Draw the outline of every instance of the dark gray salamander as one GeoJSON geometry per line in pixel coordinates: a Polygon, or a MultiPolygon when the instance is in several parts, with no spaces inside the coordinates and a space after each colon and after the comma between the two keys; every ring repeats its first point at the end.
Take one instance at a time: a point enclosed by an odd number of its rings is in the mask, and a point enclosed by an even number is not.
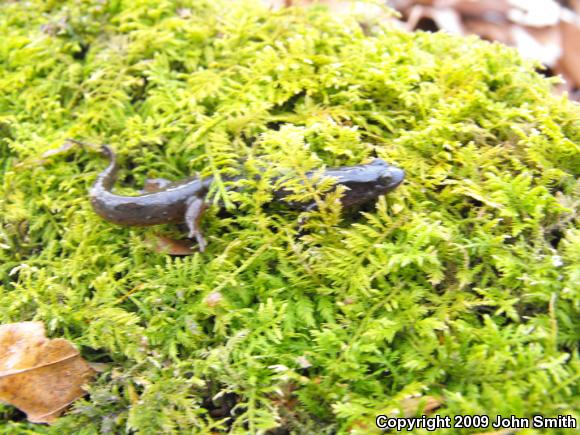
{"type": "MultiPolygon", "coordinates": [[[[110,160],[108,167],[100,173],[90,191],[91,204],[96,213],[105,219],[113,223],[132,226],[144,226],[169,223],[180,223],[185,222],[189,230],[189,237],[198,240],[200,251],[204,251],[207,244],[201,232],[200,221],[206,206],[204,199],[213,180],[212,176],[204,179],[192,177],[176,182],[170,182],[166,180],[154,180],[158,190],[135,196],[118,195],[111,192],[115,181],[118,168],[115,155],[110,146],[102,145],[102,151],[110,160]]],[[[380,159],[376,159],[368,164],[327,169],[323,174],[324,177],[334,177],[337,181],[337,185],[342,185],[347,188],[341,199],[343,208],[355,207],[371,201],[397,187],[404,180],[404,171],[388,164],[380,159]]],[[[288,206],[298,209],[308,210],[313,208],[316,204],[288,202],[288,206]]],[[[276,199],[282,199],[291,193],[283,189],[275,192],[276,199]]]]}

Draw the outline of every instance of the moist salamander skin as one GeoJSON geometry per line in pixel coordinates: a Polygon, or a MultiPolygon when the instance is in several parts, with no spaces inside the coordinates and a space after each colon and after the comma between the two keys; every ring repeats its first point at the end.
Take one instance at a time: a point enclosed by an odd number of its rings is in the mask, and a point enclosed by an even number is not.
{"type": "MultiPolygon", "coordinates": [[[[106,220],[116,224],[135,226],[144,226],[169,223],[186,223],[189,229],[189,238],[195,237],[199,244],[200,252],[205,249],[206,244],[199,227],[201,218],[206,207],[205,198],[213,181],[212,177],[204,178],[192,177],[176,182],[170,182],[166,180],[157,180],[159,188],[154,191],[135,196],[118,195],[111,192],[115,181],[118,168],[115,154],[109,146],[103,145],[101,149],[110,161],[106,169],[100,173],[90,191],[90,201],[95,212],[106,220]]],[[[404,171],[387,163],[381,159],[376,159],[368,164],[331,168],[323,171],[323,177],[334,177],[338,184],[347,187],[341,200],[343,208],[355,207],[367,203],[396,188],[404,179],[404,171]]],[[[284,202],[292,208],[309,210],[315,207],[315,203],[284,202]]],[[[291,193],[282,189],[274,193],[276,200],[281,200],[291,193]]]]}

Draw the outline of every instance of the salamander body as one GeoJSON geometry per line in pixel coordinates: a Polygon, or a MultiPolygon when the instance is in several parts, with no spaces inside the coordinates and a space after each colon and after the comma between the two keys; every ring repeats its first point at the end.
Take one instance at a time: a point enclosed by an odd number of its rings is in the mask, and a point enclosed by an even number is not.
{"type": "MultiPolygon", "coordinates": [[[[189,230],[189,237],[198,240],[200,252],[205,249],[206,243],[200,229],[200,221],[206,207],[205,198],[213,181],[212,177],[204,178],[192,177],[176,182],[171,182],[162,179],[154,180],[156,190],[135,196],[118,195],[112,192],[118,168],[115,154],[109,146],[103,144],[102,151],[109,159],[109,164],[105,170],[99,174],[89,193],[92,206],[96,213],[108,221],[116,224],[142,226],[170,223],[186,223],[189,230]]],[[[347,187],[341,199],[342,206],[346,208],[354,207],[371,201],[397,187],[404,180],[404,171],[388,164],[384,160],[376,159],[368,164],[331,168],[324,171],[323,176],[336,178],[336,184],[347,187]]],[[[306,210],[314,209],[315,203],[285,202],[289,207],[306,210]]],[[[273,193],[277,200],[283,200],[291,192],[281,189],[273,193]]],[[[313,172],[306,175],[311,178],[313,172]]]]}

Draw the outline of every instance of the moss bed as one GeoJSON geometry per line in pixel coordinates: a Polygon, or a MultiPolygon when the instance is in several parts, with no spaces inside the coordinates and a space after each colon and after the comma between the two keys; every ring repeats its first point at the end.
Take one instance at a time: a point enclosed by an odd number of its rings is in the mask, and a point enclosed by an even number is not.
{"type": "Polygon", "coordinates": [[[1,3],[0,9],[0,323],[43,320],[51,336],[73,340],[88,361],[107,363],[84,398],[53,426],[30,425],[14,407],[0,405],[0,430],[4,433],[205,433],[228,430],[237,433],[375,433],[375,415],[422,414],[428,401],[439,403],[438,415],[484,414],[490,416],[579,415],[579,284],[580,235],[574,219],[578,198],[580,106],[551,94],[551,83],[511,49],[475,39],[423,33],[410,34],[374,23],[364,25],[321,8],[271,11],[252,1],[39,1],[1,3]],[[99,154],[79,148],[41,159],[43,152],[60,147],[68,137],[114,146],[123,168],[117,191],[136,193],[147,177],[181,178],[197,172],[218,177],[210,197],[229,206],[227,213],[211,207],[202,224],[210,245],[205,253],[179,258],[151,251],[146,240],[156,234],[178,237],[184,233],[178,227],[126,228],[106,223],[91,210],[86,191],[106,162],[99,154]],[[301,200],[321,194],[303,181],[305,170],[367,162],[376,155],[405,169],[406,183],[362,212],[342,213],[330,194],[300,228],[304,214],[270,203],[276,175],[288,173],[301,200]],[[227,176],[246,174],[240,194],[228,190],[227,176]]]}

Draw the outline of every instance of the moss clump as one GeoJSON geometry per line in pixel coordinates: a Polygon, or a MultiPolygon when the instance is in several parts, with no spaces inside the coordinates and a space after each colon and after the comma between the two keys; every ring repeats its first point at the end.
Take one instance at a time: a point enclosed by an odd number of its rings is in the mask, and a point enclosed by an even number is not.
{"type": "MultiPolygon", "coordinates": [[[[52,335],[72,339],[90,361],[110,363],[86,397],[52,428],[34,426],[36,432],[68,433],[125,432],[151,433],[204,432],[219,428],[252,433],[280,427],[296,433],[372,433],[375,415],[392,412],[407,396],[419,394],[443,397],[439,415],[478,414],[513,416],[577,414],[580,234],[574,224],[580,139],[578,106],[550,94],[550,84],[512,50],[495,44],[437,34],[410,34],[376,26],[367,36],[354,21],[320,9],[271,12],[254,3],[219,1],[86,1],[4,2],[0,7],[0,142],[1,161],[0,322],[44,320],[52,335]],[[135,192],[147,177],[181,178],[196,171],[222,176],[211,195],[231,205],[229,214],[220,216],[214,206],[203,223],[210,245],[206,254],[177,259],[149,251],[143,240],[159,229],[122,228],[101,220],[90,208],[86,191],[105,161],[81,149],[34,164],[43,152],[60,146],[67,137],[109,143],[120,153],[124,189],[135,192]],[[312,168],[360,163],[375,154],[406,169],[406,183],[363,214],[343,217],[330,198],[308,218],[305,234],[299,229],[297,212],[270,205],[273,177],[285,171],[296,181],[312,168]],[[226,175],[248,174],[242,194],[227,192],[226,175]]],[[[12,408],[2,407],[2,429],[15,434],[31,430],[12,408]]],[[[176,236],[180,231],[167,225],[162,233],[176,236]]]]}

